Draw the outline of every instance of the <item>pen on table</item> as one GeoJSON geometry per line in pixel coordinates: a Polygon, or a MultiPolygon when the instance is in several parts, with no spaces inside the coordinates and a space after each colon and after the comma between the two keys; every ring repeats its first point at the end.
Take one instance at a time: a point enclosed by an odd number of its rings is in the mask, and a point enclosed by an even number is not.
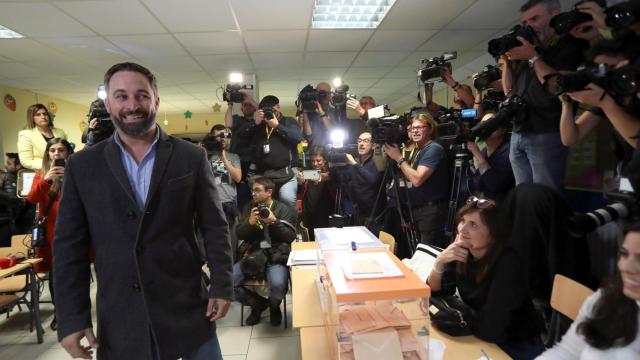
{"type": "Polygon", "coordinates": [[[490,358],[484,350],[485,349],[480,349],[481,352],[486,359],[491,360],[490,358]]]}
{"type": "Polygon", "coordinates": [[[351,249],[354,251],[358,250],[357,249],[357,243],[355,241],[351,241],[351,249]]]}

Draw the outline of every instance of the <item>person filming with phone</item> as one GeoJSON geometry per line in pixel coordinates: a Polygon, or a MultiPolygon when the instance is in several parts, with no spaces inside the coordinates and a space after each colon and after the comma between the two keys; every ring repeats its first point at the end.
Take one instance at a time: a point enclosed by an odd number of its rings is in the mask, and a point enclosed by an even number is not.
{"type": "MultiPolygon", "coordinates": [[[[30,203],[37,204],[39,208],[38,216],[38,220],[44,222],[46,229],[44,238],[47,242],[34,244],[35,247],[36,257],[44,259],[41,263],[35,265],[35,271],[39,273],[44,272],[49,272],[49,288],[51,295],[51,300],[55,307],[53,272],[52,251],[53,247],[54,231],[58,211],[58,207],[61,197],[62,182],[64,177],[66,161],[73,152],[71,145],[67,140],[60,138],[55,138],[47,142],[46,148],[43,158],[41,170],[36,173],[33,183],[27,198],[30,203]]],[[[55,315],[49,327],[55,331],[57,327],[55,315]]]]}
{"type": "Polygon", "coordinates": [[[329,227],[328,219],[333,212],[335,204],[336,189],[334,183],[329,175],[326,162],[326,149],[322,146],[316,145],[311,147],[309,154],[311,169],[302,171],[297,174],[298,183],[303,186],[302,197],[302,217],[303,225],[309,230],[309,241],[315,241],[314,232],[314,228],[322,228],[329,227]]]}

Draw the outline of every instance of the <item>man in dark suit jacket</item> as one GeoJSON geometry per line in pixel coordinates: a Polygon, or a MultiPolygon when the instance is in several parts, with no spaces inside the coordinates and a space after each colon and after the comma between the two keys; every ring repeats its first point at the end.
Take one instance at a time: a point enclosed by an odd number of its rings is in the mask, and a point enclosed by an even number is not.
{"type": "Polygon", "coordinates": [[[96,346],[99,359],[222,359],[213,321],[225,316],[233,293],[231,271],[232,261],[228,229],[204,149],[167,135],[154,123],[159,101],[155,77],[148,69],[133,63],[116,64],[104,74],[108,95],[105,103],[116,128],[114,136],[70,158],[66,168],[62,197],[56,225],[54,254],[56,305],[59,341],[71,356],[90,359],[96,346]],[[95,267],[97,279],[97,341],[93,333],[89,292],[90,269],[88,256],[90,246],[95,250],[95,267]],[[203,245],[213,284],[208,291],[202,280],[203,255],[199,245],[203,245]],[[197,244],[194,223],[197,216],[204,244],[197,244]],[[86,338],[91,347],[80,346],[81,338],[86,338]]]}

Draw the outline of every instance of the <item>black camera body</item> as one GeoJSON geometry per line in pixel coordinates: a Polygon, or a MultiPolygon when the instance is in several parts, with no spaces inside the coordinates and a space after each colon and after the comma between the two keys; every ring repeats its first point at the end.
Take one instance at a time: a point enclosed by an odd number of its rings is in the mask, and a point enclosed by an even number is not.
{"type": "Polygon", "coordinates": [[[95,99],[90,105],[90,109],[87,117],[90,122],[93,118],[97,119],[97,125],[93,128],[88,128],[88,132],[92,132],[96,143],[97,142],[102,139],[109,137],[113,133],[115,129],[109,113],[107,111],[103,99],[95,99]]]}
{"type": "Polygon", "coordinates": [[[319,91],[315,89],[312,85],[308,84],[300,91],[298,96],[298,100],[302,107],[302,111],[305,113],[312,113],[316,112],[316,102],[320,100],[320,96],[319,91]]]}
{"type": "Polygon", "coordinates": [[[538,40],[534,30],[528,26],[524,26],[517,24],[508,33],[499,38],[493,39],[488,42],[488,51],[492,56],[497,57],[503,55],[508,51],[523,44],[516,38],[519,36],[524,38],[534,45],[538,43],[538,40]]]}
{"type": "Polygon", "coordinates": [[[343,107],[346,103],[349,98],[356,98],[356,96],[348,93],[350,86],[345,84],[343,84],[332,90],[331,104],[335,107],[343,107]]]}
{"type": "Polygon", "coordinates": [[[606,17],[605,21],[606,25],[616,31],[626,29],[640,20],[640,4],[636,1],[627,1],[612,6],[605,10],[606,17]]]}
{"type": "Polygon", "coordinates": [[[497,80],[501,80],[501,70],[498,66],[492,65],[486,65],[483,70],[479,72],[476,78],[473,83],[474,87],[478,90],[483,90],[481,91],[487,90],[490,86],[490,84],[497,80]]]}
{"type": "MultiPolygon", "coordinates": [[[[208,153],[220,153],[223,149],[224,147],[221,141],[220,141],[213,136],[213,134],[207,134],[201,141],[203,146],[204,146],[208,153]]],[[[229,133],[225,131],[225,132],[222,133],[225,138],[231,137],[229,133]]]]}
{"type": "Polygon", "coordinates": [[[404,114],[406,115],[392,115],[380,118],[368,119],[367,126],[371,128],[372,139],[372,143],[381,145],[384,144],[397,145],[399,146],[407,141],[408,139],[406,128],[409,123],[411,116],[404,114]]]}
{"type": "Polygon", "coordinates": [[[418,76],[420,80],[424,83],[433,83],[442,80],[442,75],[445,68],[452,72],[452,66],[449,61],[457,58],[457,52],[447,52],[442,55],[438,57],[429,58],[421,60],[422,68],[418,72],[418,76]]]}
{"type": "Polygon", "coordinates": [[[594,83],[603,88],[614,98],[621,100],[626,97],[635,95],[640,89],[640,70],[632,66],[628,66],[618,69],[614,69],[607,65],[603,64],[597,65],[586,65],[579,67],[576,72],[564,74],[554,74],[545,79],[544,88],[548,93],[558,96],[567,92],[571,92],[585,90],[588,83],[594,83]]]}
{"type": "Polygon", "coordinates": [[[260,203],[261,204],[257,204],[258,214],[259,217],[263,220],[267,219],[270,215],[271,212],[268,206],[264,204],[260,203]]]}
{"type": "Polygon", "coordinates": [[[326,156],[326,160],[334,165],[338,167],[347,165],[347,160],[346,155],[350,154],[354,157],[358,155],[358,146],[355,144],[346,144],[341,147],[329,147],[326,156]]]}
{"type": "Polygon", "coordinates": [[[269,120],[273,118],[274,117],[274,113],[275,111],[273,107],[270,107],[266,106],[260,109],[263,111],[264,117],[265,120],[269,120]]]}
{"type": "Polygon", "coordinates": [[[469,132],[469,138],[476,139],[485,140],[496,130],[500,128],[509,128],[513,125],[518,125],[522,123],[524,119],[524,111],[527,105],[524,99],[517,95],[505,99],[499,106],[499,110],[493,117],[474,126],[469,132]]]}
{"type": "Polygon", "coordinates": [[[244,94],[239,91],[242,90],[253,90],[253,85],[228,84],[227,84],[225,88],[225,92],[223,94],[223,99],[225,102],[242,103],[244,100],[244,94]]]}
{"type": "Polygon", "coordinates": [[[567,34],[576,26],[591,20],[593,20],[593,18],[590,14],[583,12],[578,11],[575,7],[579,5],[588,1],[592,1],[596,3],[601,7],[606,9],[606,0],[587,0],[583,1],[580,1],[574,5],[574,9],[566,12],[561,13],[553,17],[550,21],[550,26],[554,29],[557,34],[562,35],[567,34]]]}

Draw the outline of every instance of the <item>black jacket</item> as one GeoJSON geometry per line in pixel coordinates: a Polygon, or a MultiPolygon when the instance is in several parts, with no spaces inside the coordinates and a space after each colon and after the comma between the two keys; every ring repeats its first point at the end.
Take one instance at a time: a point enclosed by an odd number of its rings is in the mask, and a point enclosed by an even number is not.
{"type": "MultiPolygon", "coordinates": [[[[286,204],[273,199],[271,210],[277,219],[287,221],[291,226],[279,221],[265,226],[268,230],[272,248],[281,243],[290,244],[296,237],[295,227],[297,220],[297,216],[295,210],[286,204]]],[[[240,220],[236,229],[236,233],[239,240],[243,240],[249,242],[255,250],[259,247],[259,243],[265,239],[264,230],[258,225],[252,225],[248,223],[249,213],[256,204],[250,203],[245,206],[240,220]]]]}
{"type": "MultiPolygon", "coordinates": [[[[360,211],[364,211],[366,216],[370,214],[380,187],[384,172],[379,171],[374,164],[373,154],[361,164],[352,165],[348,165],[339,171],[340,181],[346,191],[346,195],[350,198],[360,211]]],[[[378,210],[383,207],[384,203],[379,202],[378,210]]]]}
{"type": "Polygon", "coordinates": [[[288,117],[281,117],[279,120],[279,125],[274,128],[267,140],[267,128],[266,121],[257,126],[254,122],[247,124],[239,130],[238,136],[245,139],[251,139],[251,143],[255,145],[253,162],[257,165],[257,171],[260,173],[268,169],[280,169],[289,166],[296,166],[298,159],[297,144],[303,140],[301,129],[295,119],[288,117]],[[264,144],[269,144],[269,153],[265,155],[264,150],[264,144]]]}

